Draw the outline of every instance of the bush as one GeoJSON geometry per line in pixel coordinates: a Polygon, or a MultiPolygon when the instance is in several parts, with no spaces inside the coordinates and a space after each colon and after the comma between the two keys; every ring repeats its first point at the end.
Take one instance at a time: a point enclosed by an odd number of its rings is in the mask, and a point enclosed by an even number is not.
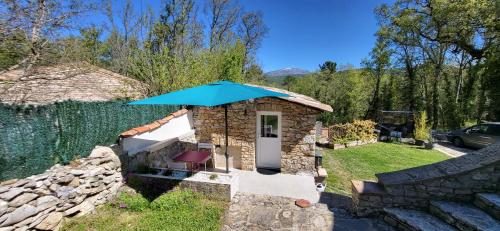
{"type": "Polygon", "coordinates": [[[350,142],[357,141],[361,141],[366,142],[371,140],[376,139],[376,135],[374,131],[376,123],[370,120],[355,120],[351,123],[339,124],[334,125],[329,128],[330,138],[332,144],[343,144],[345,145],[350,142]]]}
{"type": "Polygon", "coordinates": [[[423,112],[420,112],[419,116],[415,118],[415,127],[414,136],[416,140],[419,140],[428,141],[430,136],[430,129],[427,125],[427,115],[425,111],[421,111],[423,112]]]}

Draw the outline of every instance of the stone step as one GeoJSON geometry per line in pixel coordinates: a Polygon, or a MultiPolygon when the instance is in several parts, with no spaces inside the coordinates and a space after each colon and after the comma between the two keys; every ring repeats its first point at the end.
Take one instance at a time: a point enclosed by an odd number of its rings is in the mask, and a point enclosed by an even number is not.
{"type": "Polygon", "coordinates": [[[480,208],[484,211],[488,213],[492,216],[498,220],[500,220],[500,196],[499,194],[487,193],[477,193],[473,204],[480,208]]]}
{"type": "Polygon", "coordinates": [[[457,229],[444,222],[436,217],[424,212],[415,210],[408,210],[396,208],[384,208],[385,214],[384,220],[391,225],[401,230],[416,231],[453,231],[457,229]]]}
{"type": "Polygon", "coordinates": [[[455,226],[460,230],[465,231],[473,230],[486,231],[496,231],[500,230],[500,222],[483,211],[478,208],[471,205],[461,203],[444,201],[431,201],[429,208],[432,214],[442,219],[448,223],[455,226]]]}

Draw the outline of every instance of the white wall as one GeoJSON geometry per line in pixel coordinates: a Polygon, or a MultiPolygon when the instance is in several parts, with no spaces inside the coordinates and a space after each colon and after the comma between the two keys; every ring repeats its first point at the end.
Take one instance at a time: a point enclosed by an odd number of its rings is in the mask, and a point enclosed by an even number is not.
{"type": "Polygon", "coordinates": [[[124,152],[130,155],[141,151],[156,143],[174,139],[193,132],[193,122],[192,111],[188,111],[187,113],[181,116],[172,119],[167,123],[162,125],[158,128],[154,130],[130,137],[123,139],[121,144],[124,152]]]}

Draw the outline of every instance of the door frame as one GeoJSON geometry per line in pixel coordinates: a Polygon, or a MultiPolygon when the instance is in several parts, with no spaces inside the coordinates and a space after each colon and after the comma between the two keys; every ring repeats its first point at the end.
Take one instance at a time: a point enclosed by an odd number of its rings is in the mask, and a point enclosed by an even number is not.
{"type": "Polygon", "coordinates": [[[255,132],[256,130],[256,134],[255,161],[255,167],[258,168],[259,149],[260,129],[260,119],[261,115],[277,115],[278,117],[278,131],[279,147],[280,165],[279,169],[281,169],[281,161],[282,141],[282,112],[278,111],[257,111],[256,116],[256,127],[255,132]]]}

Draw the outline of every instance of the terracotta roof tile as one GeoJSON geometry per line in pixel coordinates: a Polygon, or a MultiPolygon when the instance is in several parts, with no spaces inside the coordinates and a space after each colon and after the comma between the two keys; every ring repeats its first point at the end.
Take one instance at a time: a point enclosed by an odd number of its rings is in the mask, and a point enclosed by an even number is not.
{"type": "Polygon", "coordinates": [[[137,133],[140,133],[138,134],[150,131],[149,127],[146,125],[143,126],[134,128],[133,130],[137,131],[137,133]]]}
{"type": "Polygon", "coordinates": [[[137,130],[136,132],[133,128],[132,130],[129,130],[120,134],[121,137],[129,137],[133,136],[137,134],[137,130]]]}
{"type": "Polygon", "coordinates": [[[189,111],[186,109],[183,109],[179,110],[171,114],[175,117],[178,117],[183,115],[187,113],[189,111]]]}
{"type": "Polygon", "coordinates": [[[162,119],[156,121],[162,125],[168,122],[175,117],[172,115],[170,115],[162,119]]]}

